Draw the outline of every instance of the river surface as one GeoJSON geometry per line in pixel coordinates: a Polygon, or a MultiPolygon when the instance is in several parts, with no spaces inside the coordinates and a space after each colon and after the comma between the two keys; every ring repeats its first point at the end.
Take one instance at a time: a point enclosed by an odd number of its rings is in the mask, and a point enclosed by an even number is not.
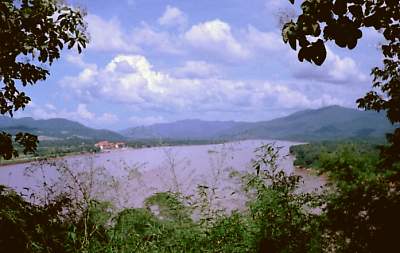
{"type": "MultiPolygon", "coordinates": [[[[279,165],[282,169],[288,173],[296,172],[293,165],[293,157],[289,156],[289,147],[298,143],[283,141],[248,140],[222,144],[210,145],[163,147],[116,150],[89,155],[73,156],[50,161],[4,166],[0,167],[0,184],[6,185],[26,195],[28,199],[32,196],[51,197],[50,195],[66,191],[77,196],[87,195],[94,198],[111,201],[119,208],[132,207],[141,207],[146,198],[157,192],[169,191],[180,192],[195,199],[199,192],[199,186],[207,186],[203,190],[207,191],[209,199],[213,200],[213,205],[228,210],[244,208],[247,197],[241,188],[242,184],[236,172],[253,172],[251,163],[255,156],[254,150],[264,144],[272,143],[276,146],[281,147],[279,165]]],[[[305,180],[303,188],[309,191],[323,184],[320,178],[314,177],[303,173],[305,180]]]]}

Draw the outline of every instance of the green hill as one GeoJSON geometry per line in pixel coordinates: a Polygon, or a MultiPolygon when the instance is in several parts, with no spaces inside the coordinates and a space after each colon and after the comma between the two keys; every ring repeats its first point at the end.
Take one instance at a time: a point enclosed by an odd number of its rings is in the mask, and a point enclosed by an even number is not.
{"type": "Polygon", "coordinates": [[[8,117],[0,117],[0,130],[14,134],[18,132],[28,132],[36,135],[43,140],[59,140],[76,139],[99,140],[122,140],[126,138],[121,135],[109,130],[100,130],[87,127],[77,122],[59,118],[44,120],[36,120],[29,117],[17,119],[8,117]]]}
{"type": "Polygon", "coordinates": [[[157,124],[126,129],[119,134],[109,130],[101,130],[90,128],[76,122],[64,119],[35,120],[31,118],[22,118],[18,119],[6,117],[0,117],[0,130],[12,133],[21,132],[29,132],[39,136],[43,140],[67,140],[72,139],[105,140],[113,141],[126,139],[137,140],[153,140],[157,139],[180,140],[201,140],[212,141],[246,139],[276,139],[300,141],[336,140],[349,138],[366,139],[383,139],[385,134],[392,131],[393,127],[384,114],[380,113],[359,110],[337,106],[330,106],[319,109],[300,111],[288,116],[268,121],[254,122],[220,121],[185,120],[169,123],[157,124]]]}
{"type": "Polygon", "coordinates": [[[267,138],[305,141],[320,140],[330,140],[337,139],[358,138],[362,139],[369,138],[383,138],[385,133],[393,131],[393,127],[384,114],[370,111],[363,111],[337,106],[332,106],[319,109],[302,111],[285,117],[263,122],[257,122],[244,129],[240,127],[236,128],[228,135],[240,138],[267,138]]]}
{"type": "Polygon", "coordinates": [[[152,139],[156,138],[173,139],[197,139],[212,140],[259,139],[277,139],[303,141],[332,140],[354,138],[360,139],[373,138],[384,138],[385,134],[392,131],[393,127],[384,114],[370,111],[364,111],[336,106],[330,106],[319,109],[300,111],[285,117],[280,118],[269,121],[255,122],[239,122],[231,121],[227,122],[215,121],[189,120],[131,128],[120,133],[132,139],[152,139]]]}
{"type": "Polygon", "coordinates": [[[142,126],[130,128],[123,131],[120,133],[132,139],[165,139],[188,140],[212,140],[219,139],[227,133],[233,128],[247,124],[242,122],[226,121],[204,121],[195,119],[193,120],[185,120],[168,123],[164,123],[147,126],[142,126]]]}

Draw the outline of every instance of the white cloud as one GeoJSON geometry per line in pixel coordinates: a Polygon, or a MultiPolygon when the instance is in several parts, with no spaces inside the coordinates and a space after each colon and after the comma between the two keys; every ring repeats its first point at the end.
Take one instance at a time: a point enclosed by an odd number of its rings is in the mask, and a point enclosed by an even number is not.
{"type": "MultiPolygon", "coordinates": [[[[131,53],[137,53],[145,50],[141,47],[148,47],[147,49],[155,50],[166,53],[171,53],[175,54],[180,52],[177,46],[182,43],[177,39],[175,39],[168,31],[158,31],[147,24],[148,23],[143,22],[139,25],[131,29],[123,29],[118,19],[116,18],[106,20],[101,17],[91,14],[89,14],[86,19],[88,23],[88,30],[90,37],[90,42],[88,45],[88,49],[92,50],[108,52],[131,53]]],[[[81,57],[74,55],[69,55],[66,60],[71,63],[75,63],[82,66],[81,57]]]]}
{"type": "Polygon", "coordinates": [[[305,108],[318,108],[323,106],[332,105],[342,105],[343,101],[335,98],[329,94],[322,94],[316,98],[312,98],[306,95],[305,92],[300,89],[295,89],[286,84],[278,84],[267,81],[259,85],[255,90],[254,89],[255,94],[253,98],[254,107],[264,107],[267,105],[268,107],[282,110],[289,109],[297,109],[297,110],[305,108]]]}
{"type": "Polygon", "coordinates": [[[346,57],[342,58],[328,51],[329,55],[327,61],[328,68],[328,73],[327,73],[329,77],[336,82],[348,82],[352,80],[357,81],[364,81],[366,80],[366,76],[362,73],[360,71],[356,63],[352,58],[346,57]]]}
{"type": "Polygon", "coordinates": [[[131,116],[128,120],[132,127],[137,126],[145,126],[160,123],[165,123],[166,121],[163,117],[159,116],[147,116],[143,117],[137,116],[131,116]]]}
{"type": "Polygon", "coordinates": [[[272,17],[275,19],[277,26],[282,27],[284,23],[286,23],[297,18],[298,14],[299,15],[295,5],[289,4],[291,3],[287,0],[266,0],[265,3],[265,8],[268,16],[272,17]]]}
{"type": "Polygon", "coordinates": [[[368,76],[363,73],[360,69],[358,65],[352,58],[348,57],[341,57],[331,50],[332,49],[327,48],[327,57],[325,61],[322,66],[318,66],[310,64],[306,62],[302,63],[296,63],[296,68],[294,76],[298,78],[314,80],[331,83],[338,84],[357,84],[368,82],[368,76]]]}
{"type": "Polygon", "coordinates": [[[219,66],[203,61],[187,61],[183,66],[179,67],[174,70],[174,74],[176,77],[187,78],[207,78],[219,76],[221,71],[219,66]]]}
{"type": "Polygon", "coordinates": [[[80,122],[87,125],[98,126],[102,127],[105,125],[109,125],[117,123],[119,119],[117,115],[108,112],[101,114],[97,114],[93,112],[89,111],[87,104],[81,103],[77,105],[76,109],[71,111],[63,109],[59,109],[52,104],[46,104],[43,106],[31,103],[27,109],[27,110],[18,113],[17,116],[23,117],[26,116],[30,116],[36,119],[44,119],[59,118],[63,118],[80,122]]]}
{"type": "Polygon", "coordinates": [[[56,108],[53,104],[49,103],[47,103],[46,105],[45,103],[45,108],[47,108],[49,110],[56,110],[56,108]]]}
{"type": "Polygon", "coordinates": [[[183,51],[180,48],[181,42],[179,38],[175,38],[169,33],[165,31],[158,31],[147,24],[142,22],[141,26],[135,28],[130,36],[131,42],[142,47],[146,47],[152,51],[156,50],[160,52],[175,54],[179,54],[183,51]]]}
{"type": "Polygon", "coordinates": [[[119,121],[119,119],[117,115],[110,113],[103,113],[103,114],[97,117],[97,121],[100,123],[105,124],[113,124],[119,121]]]}
{"type": "Polygon", "coordinates": [[[263,32],[254,27],[249,24],[246,34],[246,43],[252,50],[255,55],[261,51],[281,53],[290,50],[284,43],[280,34],[276,31],[270,32],[263,32]]]}
{"type": "Polygon", "coordinates": [[[87,67],[85,62],[83,60],[81,55],[77,54],[67,54],[65,58],[67,62],[82,68],[85,67],[87,67]]]}
{"type": "Polygon", "coordinates": [[[360,69],[356,61],[349,57],[341,57],[328,47],[327,48],[327,57],[322,66],[318,66],[304,62],[302,63],[297,60],[297,52],[290,49],[289,45],[284,44],[280,34],[276,31],[270,32],[263,32],[250,25],[246,32],[247,45],[252,54],[264,57],[268,56],[271,59],[279,60],[285,59],[285,61],[291,64],[296,78],[309,79],[338,84],[358,83],[367,81],[367,76],[360,69]]]}
{"type": "Polygon", "coordinates": [[[258,57],[270,57],[272,53],[281,57],[288,54],[289,49],[284,43],[281,37],[280,32],[275,30],[267,32],[261,31],[250,24],[246,29],[236,31],[238,35],[234,36],[231,26],[229,24],[219,20],[214,20],[198,24],[191,27],[183,36],[188,43],[195,49],[211,53],[229,60],[238,60],[241,62],[244,60],[252,60],[258,57]]]}
{"type": "Polygon", "coordinates": [[[175,26],[184,27],[187,23],[187,18],[186,16],[179,8],[168,5],[163,15],[158,19],[158,23],[163,26],[175,26]]]}
{"type": "Polygon", "coordinates": [[[76,112],[79,118],[86,120],[93,120],[95,118],[95,114],[89,111],[88,112],[87,105],[85,104],[78,104],[77,110],[76,112]]]}
{"type": "MultiPolygon", "coordinates": [[[[160,52],[174,54],[181,53],[181,46],[183,43],[182,34],[178,34],[175,36],[171,33],[161,28],[158,29],[143,21],[136,25],[128,29],[122,26],[118,18],[106,19],[90,13],[86,18],[90,40],[87,49],[92,50],[106,52],[131,53],[137,53],[145,51],[156,50],[160,52]]],[[[163,21],[165,25],[172,25],[174,22],[183,28],[185,14],[181,13],[182,17],[177,16],[173,18],[172,16],[164,17],[163,21]]],[[[70,55],[67,60],[72,63],[80,64],[78,56],[70,55]]],[[[171,15],[176,12],[175,7],[167,7],[166,14],[171,15]]]]}
{"type": "MultiPolygon", "coordinates": [[[[290,72],[297,78],[313,80],[338,84],[358,83],[368,81],[368,76],[360,70],[357,63],[351,57],[341,57],[328,48],[328,56],[323,66],[319,67],[306,63],[298,63],[296,52],[284,44],[278,31],[262,31],[251,25],[245,29],[234,32],[229,24],[218,19],[208,21],[194,25],[186,32],[174,34],[151,26],[143,22],[138,26],[128,32],[123,31],[117,19],[105,20],[95,15],[88,15],[89,30],[92,35],[92,42],[89,47],[98,50],[106,50],[123,53],[143,51],[150,53],[157,52],[179,55],[185,55],[189,47],[197,52],[192,52],[206,60],[188,61],[186,65],[175,70],[174,75],[178,77],[199,78],[217,76],[214,66],[207,61],[216,57],[230,62],[235,61],[241,63],[245,60],[268,59],[272,61],[288,62],[292,68],[290,72]]],[[[67,61],[86,70],[80,73],[80,82],[90,85],[93,76],[98,75],[96,65],[86,66],[80,55],[67,55],[67,61]]],[[[185,16],[177,7],[167,6],[164,15],[160,18],[159,22],[165,25],[183,21],[182,17],[185,16]]],[[[269,1],[269,5],[274,5],[275,1],[269,1]]]]}
{"type": "Polygon", "coordinates": [[[341,57],[327,46],[327,57],[322,66],[318,66],[305,62],[299,62],[297,56],[297,52],[290,49],[289,45],[284,44],[280,34],[276,31],[268,32],[263,32],[250,25],[245,32],[246,44],[253,55],[261,57],[267,57],[272,61],[278,62],[282,60],[290,65],[290,70],[296,78],[306,79],[337,84],[344,84],[366,82],[368,78],[359,67],[359,63],[358,63],[350,57],[341,57]]]}
{"type": "MultiPolygon", "coordinates": [[[[137,53],[145,51],[155,51],[173,54],[182,54],[186,49],[185,47],[189,46],[193,49],[223,57],[229,60],[235,59],[238,60],[248,59],[251,55],[257,55],[257,51],[262,50],[277,50],[281,49],[282,41],[279,34],[275,32],[262,32],[250,25],[243,35],[239,33],[235,36],[232,28],[229,24],[218,19],[208,21],[194,25],[184,33],[181,29],[176,33],[172,33],[160,27],[154,27],[145,22],[142,22],[131,29],[124,29],[117,18],[107,20],[93,14],[89,14],[86,19],[88,23],[88,29],[91,39],[88,48],[92,50],[117,52],[122,53],[137,53]]],[[[187,19],[184,13],[176,7],[167,6],[164,15],[157,20],[161,26],[174,26],[185,27],[187,23],[187,19]]],[[[80,57],[76,55],[70,55],[66,57],[70,63],[74,63],[81,66],[82,62],[80,57]]]]}
{"type": "Polygon", "coordinates": [[[123,30],[120,23],[117,19],[105,20],[97,15],[90,14],[85,18],[88,23],[88,31],[90,35],[90,42],[88,45],[88,49],[103,51],[133,52],[141,51],[139,47],[130,41],[130,37],[129,33],[123,30]]]}
{"type": "Polygon", "coordinates": [[[288,45],[284,43],[278,31],[264,32],[250,25],[244,32],[244,39],[241,43],[246,46],[248,52],[251,52],[252,57],[261,57],[269,59],[273,61],[283,60],[291,65],[293,73],[296,78],[308,79],[337,84],[344,84],[365,82],[368,80],[368,76],[359,68],[359,65],[356,61],[349,57],[341,57],[328,47],[327,48],[327,58],[322,66],[318,66],[304,62],[302,63],[298,61],[296,52],[290,49],[288,45]]]}
{"type": "Polygon", "coordinates": [[[250,52],[233,36],[230,25],[218,19],[211,21],[209,21],[192,26],[189,31],[184,34],[184,37],[192,47],[206,51],[212,53],[225,56],[229,58],[244,59],[249,57],[250,52]]]}
{"type": "MultiPolygon", "coordinates": [[[[226,112],[237,112],[241,113],[263,111],[269,108],[299,109],[320,106],[340,102],[328,94],[323,94],[316,98],[310,98],[300,89],[296,89],[285,84],[277,84],[273,82],[248,80],[232,80],[215,77],[174,77],[163,71],[156,71],[145,57],[138,55],[119,55],[104,67],[98,69],[93,75],[89,83],[80,77],[87,69],[82,70],[82,74],[66,79],[64,86],[73,85],[73,90],[79,96],[89,96],[95,100],[108,101],[112,103],[119,103],[127,106],[142,114],[148,115],[155,111],[162,114],[197,113],[204,113],[213,111],[226,112]]],[[[89,118],[92,116],[81,109],[81,117],[89,118]]],[[[193,61],[191,65],[202,64],[193,61]]]]}

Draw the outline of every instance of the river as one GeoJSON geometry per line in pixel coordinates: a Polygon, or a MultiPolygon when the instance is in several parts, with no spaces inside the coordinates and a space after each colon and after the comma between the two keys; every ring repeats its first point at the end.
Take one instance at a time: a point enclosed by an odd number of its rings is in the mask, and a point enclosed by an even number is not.
{"type": "MultiPolygon", "coordinates": [[[[207,187],[208,194],[215,199],[215,205],[228,210],[244,208],[247,196],[242,192],[240,178],[233,176],[240,172],[252,172],[251,162],[255,155],[254,150],[264,144],[272,143],[276,146],[281,147],[280,154],[279,166],[288,173],[294,172],[293,159],[289,154],[289,147],[298,143],[285,141],[248,140],[222,144],[190,146],[160,147],[151,148],[114,150],[95,154],[68,157],[51,161],[11,165],[0,167],[0,184],[6,185],[24,194],[29,198],[33,193],[37,198],[65,191],[82,196],[83,192],[91,197],[112,202],[119,208],[132,207],[141,207],[146,198],[157,192],[167,191],[180,192],[187,196],[196,196],[199,185],[207,187]]],[[[315,177],[302,173],[305,178],[304,189],[309,190],[318,187],[323,183],[320,178],[315,177]]]]}

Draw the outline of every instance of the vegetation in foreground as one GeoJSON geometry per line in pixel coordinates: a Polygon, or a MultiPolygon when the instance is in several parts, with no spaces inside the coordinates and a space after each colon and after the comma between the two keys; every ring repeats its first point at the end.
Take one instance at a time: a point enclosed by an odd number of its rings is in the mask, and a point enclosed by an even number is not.
{"type": "Polygon", "coordinates": [[[334,152],[328,153],[322,161],[320,168],[330,176],[331,184],[325,191],[317,193],[304,193],[297,191],[301,181],[300,177],[283,173],[277,165],[278,150],[268,145],[256,149],[256,158],[253,162],[254,173],[238,174],[244,188],[252,197],[247,204],[247,210],[242,212],[235,211],[229,214],[213,208],[209,198],[212,190],[206,186],[198,186],[198,201],[192,201],[192,197],[175,192],[167,192],[155,194],[146,200],[144,208],[116,210],[110,203],[98,201],[95,197],[82,192],[80,196],[65,193],[52,195],[38,204],[33,204],[11,190],[4,187],[0,188],[0,200],[2,204],[0,208],[0,248],[6,252],[389,252],[396,244],[397,234],[392,232],[399,227],[400,198],[398,184],[394,184],[392,178],[396,171],[380,171],[378,156],[369,156],[350,146],[338,147],[334,152]]]}

